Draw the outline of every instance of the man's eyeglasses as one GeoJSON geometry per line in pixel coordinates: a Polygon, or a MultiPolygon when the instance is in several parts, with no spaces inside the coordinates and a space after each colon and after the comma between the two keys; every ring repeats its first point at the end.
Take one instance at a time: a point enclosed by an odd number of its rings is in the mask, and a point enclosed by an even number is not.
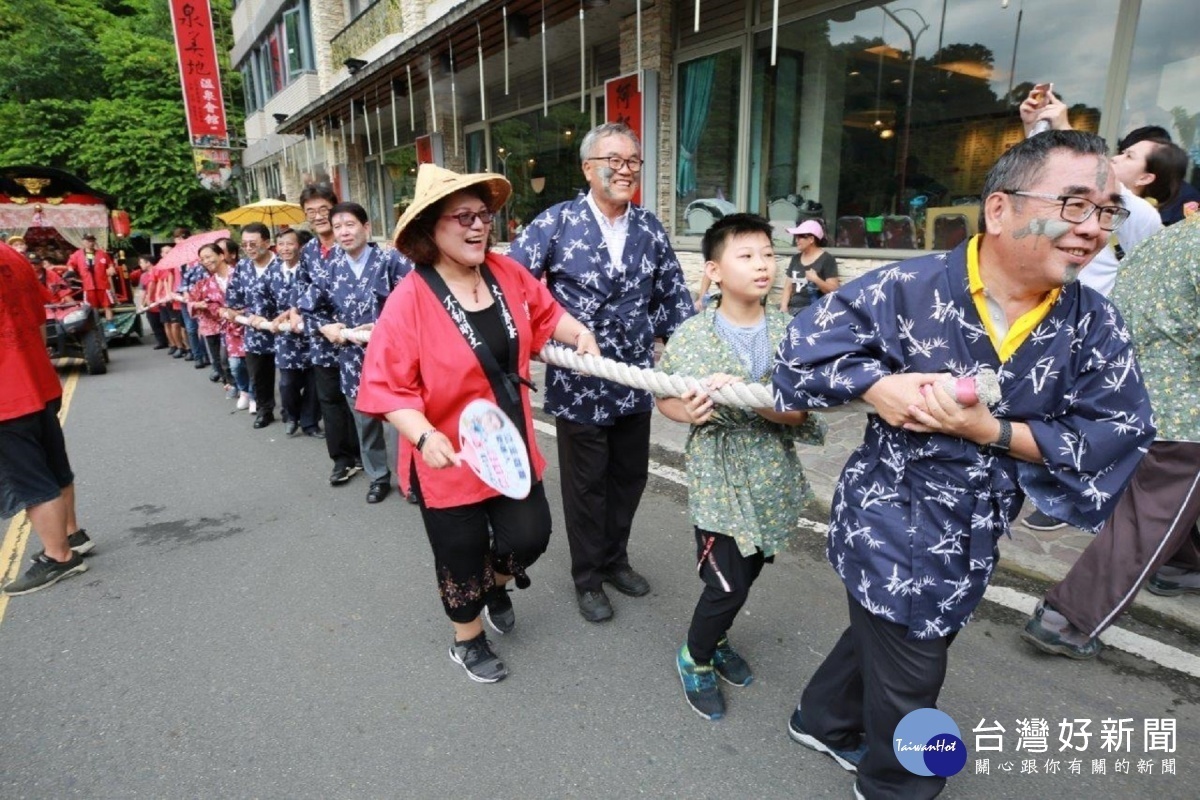
{"type": "Polygon", "coordinates": [[[1005,189],[1000,192],[1011,195],[1034,198],[1061,203],[1060,215],[1063,220],[1075,224],[1083,223],[1098,211],[1098,221],[1100,229],[1110,232],[1116,230],[1130,215],[1130,210],[1120,206],[1101,206],[1085,198],[1067,195],[1057,195],[1019,190],[1005,189]]]}
{"type": "Polygon", "coordinates": [[[637,157],[628,158],[628,159],[617,156],[604,156],[602,157],[590,157],[585,160],[592,161],[604,161],[613,171],[619,171],[627,166],[631,172],[636,173],[641,171],[643,160],[637,157]]]}
{"type": "Polygon", "coordinates": [[[321,207],[319,208],[308,208],[304,209],[304,214],[307,219],[319,219],[328,217],[332,207],[321,207]]]}
{"type": "Polygon", "coordinates": [[[485,210],[473,212],[466,211],[456,214],[442,216],[447,219],[455,219],[464,228],[470,228],[477,219],[486,226],[492,223],[496,215],[489,210],[485,210]]]}

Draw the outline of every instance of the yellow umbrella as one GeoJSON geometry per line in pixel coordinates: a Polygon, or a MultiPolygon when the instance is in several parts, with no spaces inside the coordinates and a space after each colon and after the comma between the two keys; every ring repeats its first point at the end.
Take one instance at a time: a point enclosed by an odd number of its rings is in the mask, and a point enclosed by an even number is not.
{"type": "Polygon", "coordinates": [[[281,224],[298,225],[305,222],[304,212],[298,204],[272,199],[264,199],[218,215],[219,219],[230,225],[243,226],[253,222],[260,222],[273,228],[281,224]]]}

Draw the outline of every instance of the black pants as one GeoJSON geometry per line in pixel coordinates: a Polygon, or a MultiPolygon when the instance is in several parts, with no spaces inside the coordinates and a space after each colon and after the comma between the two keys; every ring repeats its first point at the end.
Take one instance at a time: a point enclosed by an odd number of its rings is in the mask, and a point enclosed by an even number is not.
{"type": "Polygon", "coordinates": [[[604,572],[628,565],[627,547],[633,520],[647,481],[651,414],[646,412],[620,417],[613,426],[586,425],[558,419],[556,425],[564,513],[572,561],[572,576],[578,591],[600,590],[604,572]]]}
{"type": "Polygon", "coordinates": [[[301,429],[307,432],[317,429],[319,408],[316,393],[314,370],[310,367],[302,369],[288,369],[278,368],[280,402],[284,419],[297,421],[301,429]]]}
{"type": "Polygon", "coordinates": [[[207,335],[203,337],[209,356],[210,361],[216,372],[220,374],[223,383],[227,385],[233,385],[234,381],[226,353],[222,345],[222,335],[218,334],[207,335]]]}
{"type": "Polygon", "coordinates": [[[360,451],[357,431],[351,410],[342,391],[340,380],[340,369],[336,366],[314,366],[313,371],[316,393],[325,429],[327,453],[337,467],[349,467],[360,460],[360,451]]]}
{"type": "MultiPolygon", "coordinates": [[[[439,593],[447,616],[453,622],[468,623],[476,619],[482,611],[484,594],[495,585],[495,572],[512,575],[519,589],[530,584],[525,572],[546,550],[551,532],[551,515],[542,482],[534,483],[527,498],[517,500],[502,496],[469,505],[437,509],[426,508],[422,498],[420,506],[425,527],[433,553],[439,593]]],[[[420,492],[414,467],[411,479],[420,497],[420,492]]]]}
{"type": "Polygon", "coordinates": [[[258,415],[260,416],[275,410],[275,357],[273,353],[260,354],[247,352],[245,358],[258,415]]]}
{"type": "Polygon", "coordinates": [[[704,663],[711,661],[718,642],[724,637],[746,601],[751,587],[760,574],[766,559],[760,549],[750,556],[743,556],[732,537],[695,528],[699,566],[699,575],[706,585],[695,608],[687,638],[689,652],[695,662],[704,663]]]}
{"type": "Polygon", "coordinates": [[[945,778],[921,776],[908,772],[896,759],[892,738],[899,721],[912,710],[935,707],[946,674],[947,650],[955,636],[929,640],[908,640],[906,627],[873,615],[848,594],[850,625],[812,677],[802,695],[801,714],[806,730],[826,744],[839,749],[853,749],[864,739],[869,751],[858,767],[858,780],[865,796],[875,800],[921,800],[936,796],[945,785],[945,778]]]}
{"type": "Polygon", "coordinates": [[[169,347],[169,342],[167,338],[162,320],[157,309],[145,311],[145,315],[148,321],[155,340],[156,344],[165,347],[169,347]]]}

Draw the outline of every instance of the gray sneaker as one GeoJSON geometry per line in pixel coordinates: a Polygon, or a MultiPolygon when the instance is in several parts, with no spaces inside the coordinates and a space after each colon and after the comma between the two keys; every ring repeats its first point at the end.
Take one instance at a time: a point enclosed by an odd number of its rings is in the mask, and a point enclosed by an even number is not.
{"type": "Polygon", "coordinates": [[[484,618],[498,634],[503,635],[513,632],[515,625],[515,613],[511,599],[505,587],[497,586],[487,592],[484,597],[485,605],[483,612],[484,618]]]}
{"type": "Polygon", "coordinates": [[[485,633],[480,633],[477,637],[463,642],[455,641],[448,650],[452,660],[463,667],[472,681],[483,683],[495,683],[507,677],[506,667],[491,649],[485,633]]]}
{"type": "Polygon", "coordinates": [[[1164,566],[1151,577],[1146,585],[1147,590],[1156,595],[1167,597],[1173,597],[1188,593],[1200,593],[1200,571],[1186,570],[1178,567],[1164,566]]]}
{"type": "Polygon", "coordinates": [[[42,554],[37,556],[24,576],[9,583],[0,591],[9,596],[25,595],[51,586],[63,579],[87,571],[88,567],[79,553],[72,553],[72,558],[66,562],[58,562],[42,554]]]}
{"type": "Polygon", "coordinates": [[[1088,660],[1096,657],[1102,649],[1102,645],[1098,637],[1089,637],[1068,622],[1061,624],[1052,623],[1045,618],[1047,607],[1044,601],[1038,603],[1033,616],[1028,621],[1020,637],[1043,652],[1060,655],[1077,660],[1088,660]]]}

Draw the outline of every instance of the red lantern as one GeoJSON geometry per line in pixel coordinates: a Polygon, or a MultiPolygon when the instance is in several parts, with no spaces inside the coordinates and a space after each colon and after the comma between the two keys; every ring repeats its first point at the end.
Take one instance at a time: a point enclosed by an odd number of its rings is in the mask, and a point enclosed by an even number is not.
{"type": "Polygon", "coordinates": [[[111,226],[114,234],[118,237],[128,237],[131,230],[130,218],[128,212],[120,210],[115,210],[111,212],[111,226]]]}

